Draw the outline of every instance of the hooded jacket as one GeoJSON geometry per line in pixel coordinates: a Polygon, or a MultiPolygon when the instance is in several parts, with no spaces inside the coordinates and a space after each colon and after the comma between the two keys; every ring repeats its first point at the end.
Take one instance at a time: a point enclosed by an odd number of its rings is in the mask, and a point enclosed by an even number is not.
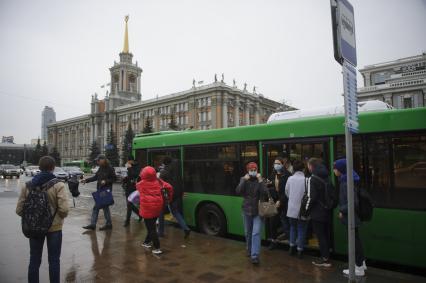
{"type": "Polygon", "coordinates": [[[140,174],[141,181],[137,183],[136,188],[140,194],[140,210],[139,215],[146,219],[150,219],[158,217],[164,208],[164,202],[162,192],[161,193],[162,186],[168,191],[169,201],[171,202],[173,199],[173,190],[172,186],[168,183],[157,178],[155,169],[150,166],[145,166],[140,174]]]}
{"type": "Polygon", "coordinates": [[[312,220],[322,222],[329,222],[330,220],[331,210],[325,208],[323,204],[325,203],[325,191],[326,187],[325,183],[328,183],[329,181],[328,171],[324,165],[320,164],[313,170],[310,181],[311,189],[309,201],[311,207],[310,216],[312,220]]]}
{"type": "MultiPolygon", "coordinates": [[[[52,211],[52,215],[56,210],[57,212],[50,228],[47,232],[53,232],[62,230],[64,219],[68,214],[69,210],[68,201],[68,194],[66,191],[65,186],[63,182],[59,182],[47,190],[48,199],[52,211]]],[[[50,172],[46,172],[44,171],[34,176],[31,182],[33,186],[40,186],[56,177],[50,172]]],[[[29,191],[25,182],[21,188],[21,192],[18,201],[16,209],[16,213],[21,217],[23,213],[23,206],[29,191]]]]}

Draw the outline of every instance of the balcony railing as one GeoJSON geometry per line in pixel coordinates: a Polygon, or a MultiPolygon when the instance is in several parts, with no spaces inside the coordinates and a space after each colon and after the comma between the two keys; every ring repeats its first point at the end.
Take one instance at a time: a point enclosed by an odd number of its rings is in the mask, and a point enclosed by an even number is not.
{"type": "Polygon", "coordinates": [[[395,82],[378,85],[366,87],[358,88],[358,93],[374,91],[383,89],[392,88],[407,87],[419,85],[426,84],[426,79],[417,79],[413,80],[410,80],[395,82]]]}

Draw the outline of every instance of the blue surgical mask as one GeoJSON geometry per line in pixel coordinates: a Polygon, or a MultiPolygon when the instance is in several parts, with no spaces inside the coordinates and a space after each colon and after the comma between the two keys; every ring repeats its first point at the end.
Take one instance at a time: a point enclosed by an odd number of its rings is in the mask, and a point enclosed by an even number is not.
{"type": "Polygon", "coordinates": [[[280,171],[283,169],[283,165],[279,164],[274,164],[274,169],[279,172],[280,171]]]}
{"type": "Polygon", "coordinates": [[[257,173],[257,171],[249,171],[248,173],[250,177],[256,177],[257,173]]]}

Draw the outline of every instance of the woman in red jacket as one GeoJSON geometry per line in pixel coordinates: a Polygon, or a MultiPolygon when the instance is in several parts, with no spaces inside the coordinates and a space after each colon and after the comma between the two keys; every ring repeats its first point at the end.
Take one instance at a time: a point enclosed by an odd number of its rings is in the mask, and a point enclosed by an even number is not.
{"type": "Polygon", "coordinates": [[[163,187],[168,192],[168,200],[171,201],[173,197],[173,189],[171,185],[157,178],[155,168],[146,165],[140,173],[141,181],[137,183],[136,187],[140,194],[140,215],[144,219],[147,230],[147,235],[142,245],[143,247],[148,248],[155,247],[152,251],[153,254],[161,254],[159,238],[157,233],[156,224],[157,219],[164,208],[164,201],[162,191],[163,187]]]}

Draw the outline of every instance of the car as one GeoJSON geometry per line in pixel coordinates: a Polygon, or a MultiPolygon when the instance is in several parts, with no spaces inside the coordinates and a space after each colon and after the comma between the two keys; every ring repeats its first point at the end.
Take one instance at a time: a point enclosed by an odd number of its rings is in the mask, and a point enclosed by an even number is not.
{"type": "Polygon", "coordinates": [[[25,169],[25,175],[28,176],[34,176],[39,173],[40,173],[39,166],[27,166],[25,169]]]}
{"type": "Polygon", "coordinates": [[[1,175],[3,178],[17,176],[15,177],[19,178],[21,174],[20,173],[20,168],[16,166],[9,164],[3,164],[1,167],[1,175]]]}
{"type": "Polygon", "coordinates": [[[55,175],[57,179],[61,179],[62,180],[67,181],[69,177],[68,173],[64,171],[61,167],[55,167],[54,171],[53,172],[54,176],[55,175]]]}
{"type": "Polygon", "coordinates": [[[93,167],[91,170],[91,173],[94,174],[96,174],[97,170],[98,172],[99,166],[95,166],[97,167],[93,167]]]}
{"type": "Polygon", "coordinates": [[[75,166],[65,166],[67,167],[62,167],[63,170],[68,173],[69,177],[71,177],[71,175],[74,175],[81,179],[84,177],[84,173],[79,167],[75,166]]]}
{"type": "Polygon", "coordinates": [[[114,169],[116,177],[116,182],[121,182],[127,175],[127,168],[125,167],[114,167],[114,169]]]}

